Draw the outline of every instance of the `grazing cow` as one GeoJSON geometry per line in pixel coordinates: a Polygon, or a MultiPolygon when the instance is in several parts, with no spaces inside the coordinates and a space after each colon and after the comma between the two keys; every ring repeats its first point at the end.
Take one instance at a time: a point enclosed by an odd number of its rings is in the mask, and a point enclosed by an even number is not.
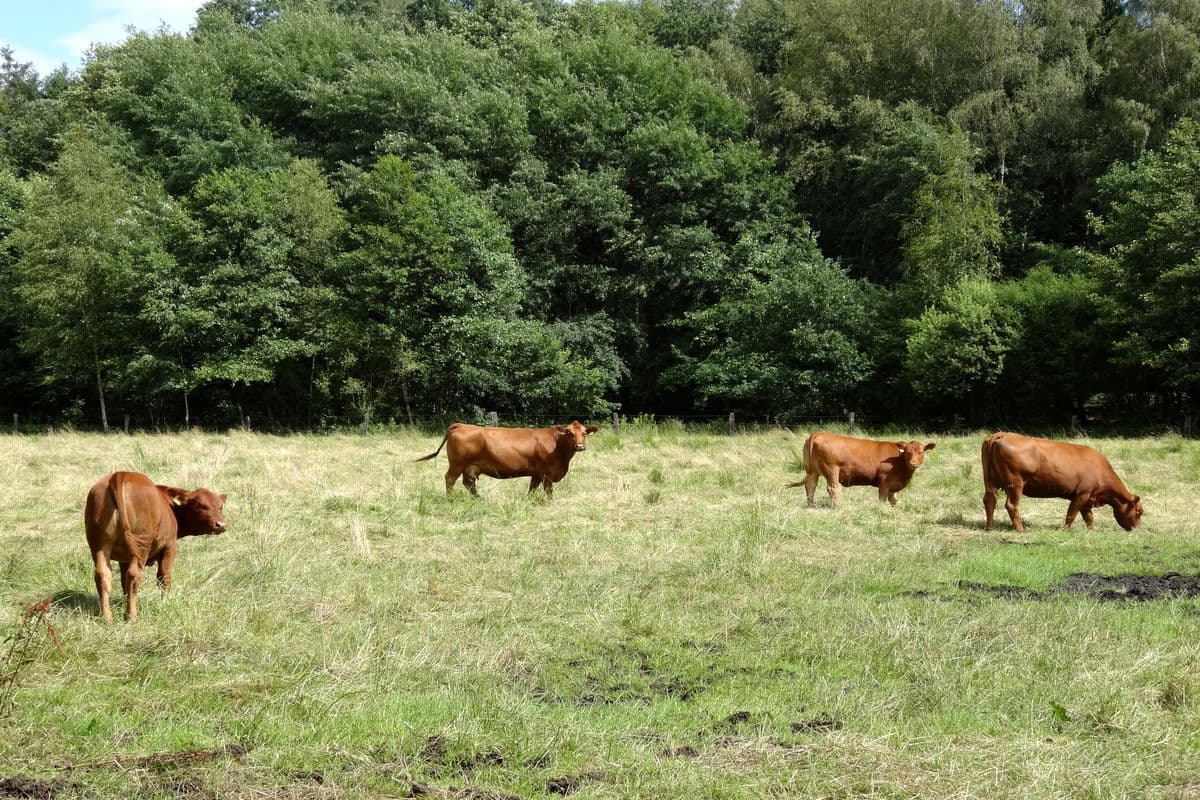
{"type": "Polygon", "coordinates": [[[808,507],[815,507],[814,497],[819,477],[824,477],[832,505],[837,506],[840,500],[840,486],[870,485],[877,487],[880,501],[887,500],[894,506],[897,502],[896,494],[908,485],[915,471],[923,462],[925,452],[935,449],[935,442],[922,445],[919,441],[897,442],[864,439],[817,431],[808,437],[803,450],[806,473],[804,481],[788,484],[789,488],[804,485],[806,490],[808,507]]]}
{"type": "Polygon", "coordinates": [[[125,621],[133,621],[137,615],[137,594],[144,567],[157,563],[157,580],[164,590],[170,589],[173,565],[177,554],[178,539],[185,536],[222,533],[227,527],[221,512],[227,496],[202,488],[191,491],[154,484],[146,475],[133,472],[115,472],[99,480],[89,491],[85,511],[86,539],[93,555],[96,588],[99,594],[101,614],[107,622],[113,620],[110,605],[111,577],[110,560],[118,560],[121,570],[122,587],[126,599],[125,621]]]}
{"type": "Polygon", "coordinates": [[[535,429],[486,427],[460,423],[452,424],[436,450],[429,455],[414,460],[418,462],[434,459],[446,444],[449,466],[444,479],[448,493],[461,474],[464,487],[477,497],[476,479],[481,474],[496,478],[529,477],[531,494],[540,484],[548,496],[552,494],[552,486],[566,475],[572,458],[578,452],[586,449],[586,436],[599,430],[594,426],[583,426],[576,420],[569,425],[535,429]]]}
{"type": "Polygon", "coordinates": [[[992,434],[983,444],[981,456],[985,488],[984,497],[987,530],[992,530],[997,489],[1006,493],[1006,509],[1017,532],[1025,531],[1018,511],[1022,495],[1038,498],[1061,498],[1070,500],[1064,527],[1070,527],[1080,512],[1089,530],[1093,529],[1093,507],[1110,504],[1117,522],[1126,532],[1139,526],[1144,510],[1140,497],[1131,493],[1116,474],[1105,456],[1091,447],[1003,432],[992,434]]]}

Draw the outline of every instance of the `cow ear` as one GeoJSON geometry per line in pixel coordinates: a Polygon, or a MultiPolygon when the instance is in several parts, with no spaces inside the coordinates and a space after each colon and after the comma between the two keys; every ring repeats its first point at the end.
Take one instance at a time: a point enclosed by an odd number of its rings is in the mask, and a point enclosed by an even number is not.
{"type": "Polygon", "coordinates": [[[188,493],[186,490],[168,486],[158,485],[157,487],[165,494],[169,502],[175,506],[182,506],[188,493]]]}
{"type": "Polygon", "coordinates": [[[906,443],[902,442],[895,442],[893,443],[900,452],[904,452],[906,447],[906,443]]]}
{"type": "Polygon", "coordinates": [[[227,500],[228,495],[224,493],[219,496],[221,500],[223,506],[227,500]]]}
{"type": "Polygon", "coordinates": [[[592,434],[598,432],[599,428],[596,426],[587,426],[584,431],[588,434],[592,434]]]}
{"type": "Polygon", "coordinates": [[[554,428],[561,434],[565,434],[570,432],[568,426],[560,425],[554,428]]]}
{"type": "Polygon", "coordinates": [[[936,445],[936,443],[927,443],[924,447],[924,451],[929,451],[935,449],[936,445]]]}

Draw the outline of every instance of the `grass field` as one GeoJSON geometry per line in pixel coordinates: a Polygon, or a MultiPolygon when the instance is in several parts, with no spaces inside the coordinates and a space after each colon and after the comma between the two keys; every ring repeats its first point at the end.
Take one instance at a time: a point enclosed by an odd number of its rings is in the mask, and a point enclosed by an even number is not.
{"type": "Polygon", "coordinates": [[[709,798],[818,797],[950,798],[1200,798],[1200,599],[1180,597],[1135,603],[1051,590],[1072,573],[1200,574],[1200,443],[1175,437],[1093,441],[1147,506],[1143,527],[1126,534],[1105,507],[1096,511],[1096,531],[1060,529],[1066,501],[1024,500],[1025,534],[1014,534],[1000,505],[998,530],[984,532],[978,436],[940,439],[895,509],[878,503],[873,488],[846,489],[842,508],[805,508],[803,490],[782,487],[798,477],[803,436],[782,430],[733,437],[646,426],[594,434],[551,500],[526,498],[527,481],[480,479],[481,500],[441,490],[445,461],[409,463],[432,450],[439,437],[413,432],[359,436],[174,435],[125,437],[78,434],[0,438],[0,632],[11,634],[27,604],[50,596],[61,649],[38,627],[0,727],[0,796],[252,798],[446,797],[709,798]],[[183,541],[170,596],[145,582],[136,624],[100,622],[81,519],[84,495],[95,478],[115,469],[141,470],[163,483],[228,492],[228,535],[183,541]]]}

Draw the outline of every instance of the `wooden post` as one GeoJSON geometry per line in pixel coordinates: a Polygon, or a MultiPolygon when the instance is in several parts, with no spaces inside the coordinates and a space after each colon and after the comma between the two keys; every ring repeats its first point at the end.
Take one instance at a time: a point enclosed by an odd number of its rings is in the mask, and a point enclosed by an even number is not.
{"type": "Polygon", "coordinates": [[[611,414],[612,420],[612,425],[614,430],[619,430],[620,424],[619,418],[619,414],[615,411],[611,414]]]}
{"type": "Polygon", "coordinates": [[[854,434],[855,430],[855,412],[851,411],[848,415],[848,433],[854,434]]]}
{"type": "Polygon", "coordinates": [[[124,414],[124,431],[127,436],[129,433],[129,428],[130,418],[129,414],[124,414]]]}
{"type": "Polygon", "coordinates": [[[731,411],[728,417],[728,422],[729,434],[732,435],[736,432],[736,423],[735,412],[731,411]]]}
{"type": "Polygon", "coordinates": [[[15,434],[19,433],[19,423],[18,425],[19,416],[16,412],[13,415],[13,433],[15,434]]]}
{"type": "Polygon", "coordinates": [[[490,425],[493,427],[497,427],[499,423],[498,420],[498,415],[496,411],[492,411],[488,413],[490,425]]]}
{"type": "Polygon", "coordinates": [[[251,419],[248,415],[245,419],[245,431],[248,432],[251,430],[251,419]]]}
{"type": "Polygon", "coordinates": [[[362,425],[362,432],[364,436],[368,435],[369,429],[369,425],[371,414],[370,408],[367,408],[364,413],[364,417],[362,425]]]}

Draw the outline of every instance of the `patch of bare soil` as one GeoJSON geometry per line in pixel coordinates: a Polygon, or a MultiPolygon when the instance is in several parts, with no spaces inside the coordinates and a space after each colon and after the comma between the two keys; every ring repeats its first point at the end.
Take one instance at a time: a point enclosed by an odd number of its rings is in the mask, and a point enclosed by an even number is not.
{"type": "Polygon", "coordinates": [[[1101,600],[1128,601],[1143,601],[1168,598],[1200,596],[1200,575],[1184,575],[1174,572],[1169,572],[1160,576],[1142,575],[1127,573],[1114,576],[1108,576],[1085,573],[1069,574],[1055,589],[1069,593],[1086,594],[1101,600]]]}
{"type": "MultiPolygon", "coordinates": [[[[1008,584],[989,584],[959,580],[953,586],[958,590],[1006,599],[1029,600],[1045,600],[1057,594],[1085,595],[1101,601],[1136,602],[1165,599],[1200,597],[1200,575],[1184,575],[1174,571],[1159,575],[1147,575],[1128,573],[1116,575],[1105,575],[1094,573],[1072,573],[1044,591],[1008,584]]],[[[938,599],[954,599],[953,595],[931,590],[914,590],[903,594],[910,597],[938,599]]]]}
{"type": "Polygon", "coordinates": [[[844,727],[844,723],[825,714],[810,720],[793,722],[790,725],[790,731],[797,733],[822,733],[835,730],[839,730],[844,727]]]}
{"type": "Polygon", "coordinates": [[[412,783],[409,788],[409,797],[415,798],[419,797],[442,798],[449,800],[523,800],[517,796],[491,790],[475,787],[458,787],[452,786],[444,788],[433,787],[418,783],[412,783]]]}
{"type": "Polygon", "coordinates": [[[588,772],[578,776],[564,776],[549,779],[546,784],[547,792],[552,794],[563,795],[568,795],[579,789],[587,781],[602,781],[605,777],[604,772],[588,772]]]}
{"type": "Polygon", "coordinates": [[[0,797],[11,798],[36,798],[40,800],[53,798],[59,792],[69,789],[69,785],[61,781],[47,781],[30,778],[21,778],[0,778],[0,797]]]}

